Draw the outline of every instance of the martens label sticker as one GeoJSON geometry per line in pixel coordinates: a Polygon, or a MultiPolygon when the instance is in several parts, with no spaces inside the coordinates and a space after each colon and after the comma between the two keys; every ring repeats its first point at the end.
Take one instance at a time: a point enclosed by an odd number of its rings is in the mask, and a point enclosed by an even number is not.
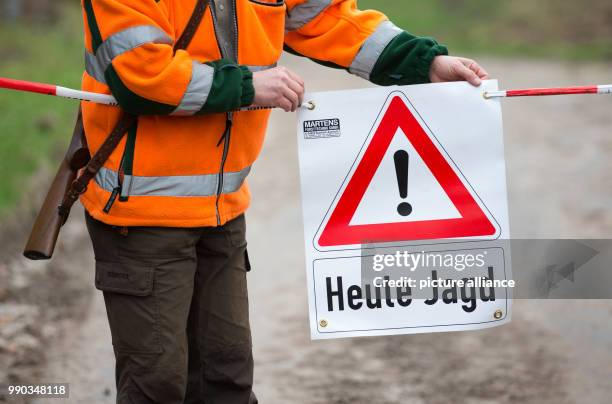
{"type": "Polygon", "coordinates": [[[341,136],[340,124],[340,120],[337,118],[332,118],[330,119],[324,119],[312,120],[304,121],[303,125],[304,137],[306,139],[316,139],[337,137],[341,136]]]}

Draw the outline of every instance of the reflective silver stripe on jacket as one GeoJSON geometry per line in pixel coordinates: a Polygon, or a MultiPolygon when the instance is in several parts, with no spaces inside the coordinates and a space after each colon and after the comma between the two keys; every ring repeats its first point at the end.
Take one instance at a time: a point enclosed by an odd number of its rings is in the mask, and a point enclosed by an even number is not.
{"type": "Polygon", "coordinates": [[[285,29],[288,31],[294,31],[300,29],[321,14],[332,2],[332,0],[309,0],[301,4],[297,5],[290,10],[287,15],[285,29]]]}
{"type": "Polygon", "coordinates": [[[92,77],[97,81],[103,84],[106,84],[106,80],[104,76],[104,71],[100,69],[104,68],[98,64],[96,60],[94,55],[86,51],[85,52],[85,69],[88,75],[92,77]]]}
{"type": "Polygon", "coordinates": [[[114,34],[105,40],[98,48],[94,56],[88,52],[85,53],[85,61],[87,73],[101,83],[105,83],[104,73],[114,59],[124,53],[148,43],[173,45],[173,41],[163,30],[153,26],[143,25],[129,28],[114,34]]]}
{"type": "Polygon", "coordinates": [[[369,80],[373,69],[376,63],[387,46],[396,36],[404,31],[389,21],[383,21],[364,43],[349,68],[351,73],[369,80]]]}
{"type": "Polygon", "coordinates": [[[172,114],[178,116],[186,116],[193,115],[202,109],[207,100],[212,87],[215,70],[211,66],[194,61],[193,60],[192,67],[191,80],[183,97],[179,105],[172,114]]]}
{"type": "MultiPolygon", "coordinates": [[[[193,61],[192,75],[190,83],[180,104],[172,114],[175,116],[188,116],[193,115],[200,111],[205,104],[211,91],[215,72],[214,68],[208,65],[193,61]]],[[[251,65],[246,67],[252,72],[257,72],[262,71],[276,67],[276,64],[263,66],[251,65]]]]}
{"type": "MultiPolygon", "coordinates": [[[[142,176],[124,176],[122,196],[154,196],[177,197],[205,197],[217,195],[219,183],[219,174],[209,174],[205,175],[181,176],[146,177],[142,176]]],[[[223,174],[223,188],[221,193],[226,194],[238,191],[244,182],[252,167],[248,167],[238,172],[227,172],[223,174]]],[[[103,167],[98,173],[95,178],[96,183],[103,189],[111,193],[118,183],[118,177],[117,172],[103,167]]]]}

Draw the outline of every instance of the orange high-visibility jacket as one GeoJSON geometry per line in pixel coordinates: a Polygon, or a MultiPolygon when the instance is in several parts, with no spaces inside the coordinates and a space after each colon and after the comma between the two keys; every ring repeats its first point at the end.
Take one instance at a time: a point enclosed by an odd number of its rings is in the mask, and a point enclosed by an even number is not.
{"type": "MultiPolygon", "coordinates": [[[[140,117],[80,199],[93,218],[112,225],[129,226],[196,227],[221,225],[246,211],[250,197],[246,178],[262,147],[269,111],[227,112],[253,103],[252,73],[275,66],[283,49],[333,67],[342,68],[381,85],[427,82],[430,64],[435,56],[446,53],[446,49],[431,39],[415,37],[399,29],[377,11],[359,11],[354,0],[210,0],[205,16],[189,48],[173,53],[173,44],[181,36],[197,0],[82,0],[85,30],[86,66],[82,84],[84,90],[114,95],[123,109],[140,117]]],[[[83,102],[84,125],[91,153],[95,152],[114,127],[120,112],[119,108],[83,102]]]]}

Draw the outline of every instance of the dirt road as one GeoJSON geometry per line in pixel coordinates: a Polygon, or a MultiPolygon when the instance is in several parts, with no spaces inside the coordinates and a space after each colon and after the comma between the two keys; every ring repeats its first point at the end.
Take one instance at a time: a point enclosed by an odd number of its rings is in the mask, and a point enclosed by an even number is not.
{"type": "MultiPolygon", "coordinates": [[[[254,201],[248,216],[250,239],[249,249],[254,269],[250,277],[252,321],[255,347],[257,392],[262,403],[334,404],[349,403],[371,404],[472,402],[477,403],[533,402],[546,403],[607,402],[612,372],[612,303],[605,301],[516,301],[513,323],[504,327],[478,332],[310,342],[308,332],[306,294],[294,116],[275,111],[265,149],[250,178],[254,201]]],[[[612,129],[611,98],[578,96],[572,97],[505,101],[504,112],[509,178],[512,235],[516,237],[612,237],[612,158],[612,129]]],[[[71,328],[46,349],[49,361],[43,380],[71,382],[71,403],[113,403],[113,359],[101,296],[93,291],[92,257],[81,253],[78,260],[63,260],[63,272],[89,274],[81,287],[91,289],[91,302],[83,319],[72,323],[71,328]]],[[[610,66],[484,60],[486,67],[507,87],[568,84],[612,81],[610,66]]],[[[312,91],[365,86],[360,80],[288,57],[284,63],[303,75],[312,91]]],[[[82,251],[89,245],[82,225],[69,229],[71,249],[82,251]]]]}

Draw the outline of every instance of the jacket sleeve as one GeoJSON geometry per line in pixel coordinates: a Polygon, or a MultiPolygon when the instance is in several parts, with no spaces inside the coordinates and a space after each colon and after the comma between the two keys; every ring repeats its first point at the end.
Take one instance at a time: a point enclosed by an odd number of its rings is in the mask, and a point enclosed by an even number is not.
{"type": "Polygon", "coordinates": [[[254,95],[251,72],[247,68],[222,59],[206,63],[201,63],[191,58],[188,52],[183,50],[173,53],[174,36],[173,29],[156,0],[82,0],[84,19],[86,51],[86,72],[96,80],[106,85],[124,110],[137,115],[191,115],[209,112],[223,112],[252,104],[254,95]]]}
{"type": "Polygon", "coordinates": [[[432,61],[436,56],[449,54],[446,47],[438,44],[434,39],[414,36],[397,27],[382,13],[371,10],[362,11],[358,9],[356,0],[287,0],[288,12],[286,24],[285,49],[292,53],[307,57],[325,65],[345,69],[354,74],[380,85],[400,85],[424,83],[429,82],[429,72],[432,61]]]}

